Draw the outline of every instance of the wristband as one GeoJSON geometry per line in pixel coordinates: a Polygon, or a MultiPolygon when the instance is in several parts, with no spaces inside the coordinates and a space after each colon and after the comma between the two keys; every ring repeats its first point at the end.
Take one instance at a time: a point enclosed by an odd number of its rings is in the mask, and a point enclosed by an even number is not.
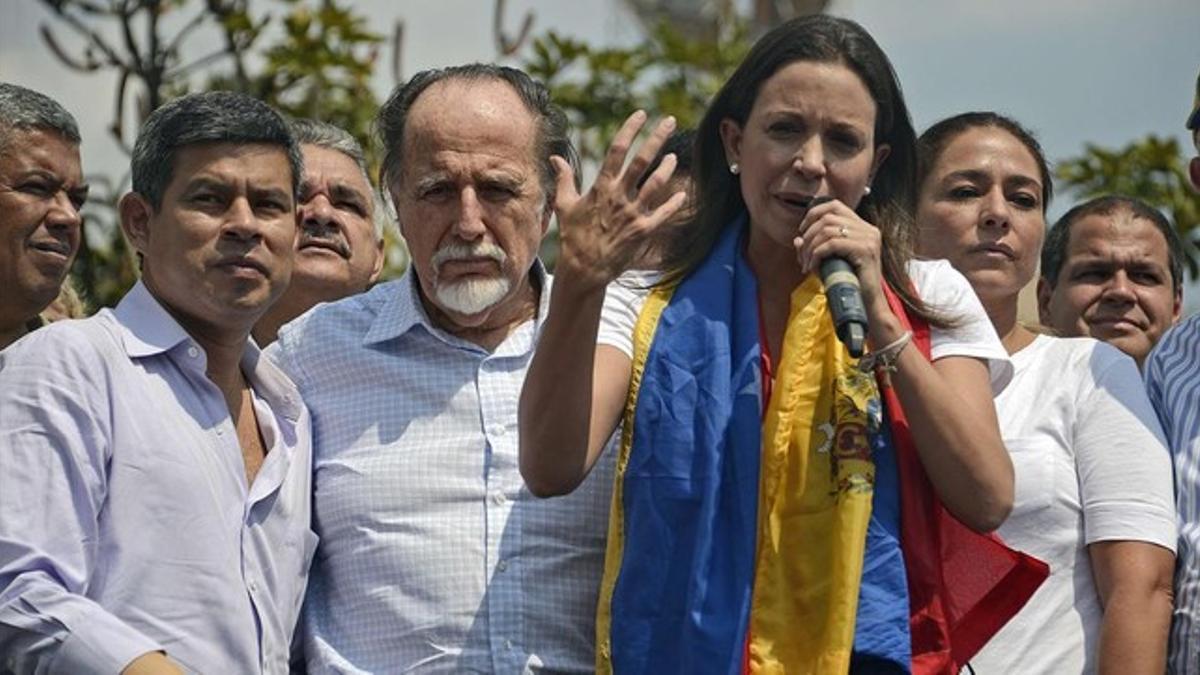
{"type": "Polygon", "coordinates": [[[914,334],[910,331],[906,331],[898,339],[880,349],[871,351],[859,360],[858,367],[862,372],[876,372],[891,373],[897,370],[896,362],[904,349],[911,341],[914,334]]]}

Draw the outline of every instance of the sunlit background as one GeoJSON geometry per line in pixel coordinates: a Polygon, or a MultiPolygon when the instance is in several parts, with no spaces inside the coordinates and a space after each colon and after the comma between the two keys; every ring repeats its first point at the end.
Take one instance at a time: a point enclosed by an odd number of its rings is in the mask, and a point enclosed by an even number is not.
{"type": "MultiPolygon", "coordinates": [[[[889,54],[900,76],[918,130],[945,116],[975,108],[1006,112],[1037,131],[1051,160],[1081,157],[1088,144],[1116,150],[1152,135],[1179,143],[1184,159],[1195,151],[1182,123],[1191,106],[1200,64],[1200,3],[1196,0],[1008,0],[1001,2],[938,0],[833,0],[827,3],[784,0],[735,3],[676,0],[517,0],[497,3],[490,0],[361,0],[336,4],[365,20],[363,28],[383,38],[375,45],[370,87],[381,101],[399,79],[425,68],[474,61],[500,61],[520,67],[535,58],[531,44],[551,31],[594,47],[632,48],[642,43],[668,10],[678,32],[731,31],[712,17],[736,15],[750,23],[795,11],[796,6],[808,5],[864,23],[889,54]]],[[[128,159],[113,135],[115,72],[102,68],[92,73],[74,72],[53,55],[40,31],[48,28],[64,53],[82,59],[85,39],[41,0],[4,0],[0,25],[0,79],[37,89],[61,101],[82,123],[84,171],[120,181],[128,159]]],[[[280,17],[305,5],[320,9],[321,0],[231,0],[258,18],[280,17]]],[[[201,26],[180,43],[185,62],[221,50],[221,33],[211,26],[201,26]]],[[[162,16],[169,36],[206,4],[199,0],[161,2],[172,10],[162,16]]],[[[123,38],[113,22],[89,22],[82,13],[86,26],[118,46],[123,38]]],[[[132,139],[138,88],[131,86],[126,96],[125,139],[132,139]]],[[[230,65],[216,58],[196,68],[196,82],[230,65]]],[[[1184,293],[1188,311],[1200,310],[1200,286],[1192,282],[1184,293]]],[[[1071,194],[1061,194],[1050,209],[1053,219],[1072,204],[1071,194]]],[[[250,53],[247,63],[254,69],[264,63],[261,53],[250,53]]],[[[98,6],[109,6],[109,0],[91,0],[98,6]]]]}

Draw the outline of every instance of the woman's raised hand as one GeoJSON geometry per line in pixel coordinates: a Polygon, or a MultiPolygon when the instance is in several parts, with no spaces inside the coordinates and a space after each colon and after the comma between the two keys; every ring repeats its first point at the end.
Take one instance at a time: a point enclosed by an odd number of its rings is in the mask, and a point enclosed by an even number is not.
{"type": "Polygon", "coordinates": [[[575,188],[573,170],[560,156],[551,158],[557,170],[557,186],[555,209],[560,229],[561,249],[556,276],[568,276],[575,282],[590,285],[606,285],[625,271],[646,245],[650,235],[685,204],[686,194],[682,191],[672,194],[664,201],[661,193],[673,174],[676,164],[676,156],[669,153],[639,189],[638,183],[667,138],[675,130],[675,118],[667,117],[660,121],[626,166],[625,161],[635,138],[646,121],[646,114],[639,110],[628,118],[615,136],[593,185],[581,196],[575,188]]]}

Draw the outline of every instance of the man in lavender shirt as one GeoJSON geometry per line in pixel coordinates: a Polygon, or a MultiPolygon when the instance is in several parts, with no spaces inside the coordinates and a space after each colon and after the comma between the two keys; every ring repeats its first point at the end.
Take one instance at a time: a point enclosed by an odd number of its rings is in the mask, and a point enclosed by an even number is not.
{"type": "Polygon", "coordinates": [[[143,278],[114,309],[82,321],[60,322],[27,336],[0,354],[0,673],[284,673],[316,538],[310,530],[311,447],[309,417],[292,384],[247,340],[252,327],[289,281],[296,232],[295,203],[301,168],[300,153],[281,117],[266,105],[239,94],[216,92],[179,98],[151,114],[138,139],[132,159],[132,190],[120,203],[121,227],[138,254],[143,278]]]}

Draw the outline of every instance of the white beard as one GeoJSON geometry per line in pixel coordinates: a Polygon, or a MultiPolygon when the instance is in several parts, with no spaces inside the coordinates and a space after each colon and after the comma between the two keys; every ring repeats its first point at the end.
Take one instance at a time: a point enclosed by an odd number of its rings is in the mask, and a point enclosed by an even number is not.
{"type": "MultiPolygon", "coordinates": [[[[467,316],[479,314],[491,308],[505,298],[511,289],[511,281],[502,274],[492,278],[472,278],[447,284],[436,279],[435,297],[445,309],[467,316]]],[[[472,244],[452,243],[438,250],[432,258],[436,278],[441,266],[446,262],[454,260],[481,257],[489,258],[496,261],[502,269],[508,257],[501,248],[492,243],[476,242],[472,244]]]]}
{"type": "Polygon", "coordinates": [[[477,315],[493,307],[506,297],[512,285],[507,277],[501,277],[471,279],[450,284],[439,284],[434,292],[438,301],[446,309],[467,316],[477,315]]]}

